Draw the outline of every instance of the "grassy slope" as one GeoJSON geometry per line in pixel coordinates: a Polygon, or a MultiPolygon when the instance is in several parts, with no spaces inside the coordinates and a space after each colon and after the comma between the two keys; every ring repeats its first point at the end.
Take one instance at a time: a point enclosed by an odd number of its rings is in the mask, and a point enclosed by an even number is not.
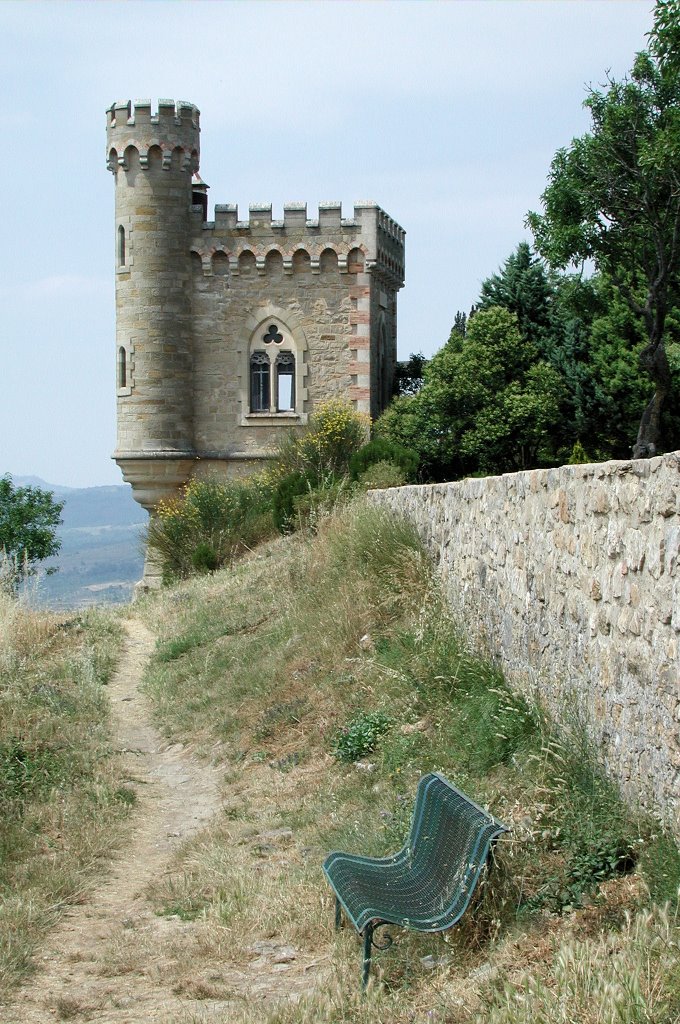
{"type": "MultiPolygon", "coordinates": [[[[213,757],[226,761],[230,795],[225,816],[190,846],[152,893],[159,911],[204,921],[199,964],[247,959],[251,940],[274,935],[329,960],[329,981],[309,1003],[281,1008],[268,1020],[348,1022],[465,1021],[673,1021],[680,1018],[680,992],[675,911],[645,913],[642,906],[676,896],[680,873],[677,849],[652,823],[630,815],[593,764],[577,721],[561,735],[507,690],[500,674],[471,656],[444,609],[429,564],[409,526],[359,505],[326,523],[315,538],[295,537],[269,545],[231,571],[185,584],[150,600],[141,608],[160,638],[148,682],[161,726],[173,737],[195,742],[213,757]],[[498,868],[475,908],[447,937],[402,934],[389,954],[378,957],[384,983],[363,1002],[358,995],[359,950],[352,933],[332,931],[332,899],[320,873],[320,861],[333,848],[380,854],[396,850],[405,834],[417,778],[438,768],[514,829],[501,845],[498,868]],[[366,711],[386,714],[391,726],[359,766],[333,756],[332,749],[349,745],[345,727],[366,711]],[[427,955],[442,963],[431,971],[421,961],[427,955]]],[[[178,964],[176,984],[182,986],[197,963],[178,964]]],[[[262,1010],[244,1006],[242,1021],[263,1021],[262,1010]]]]}
{"type": "Polygon", "coordinates": [[[81,898],[83,888],[109,853],[130,795],[120,786],[110,748],[107,705],[104,686],[111,673],[120,640],[120,630],[110,617],[96,611],[62,624],[55,616],[27,611],[16,601],[0,594],[0,996],[24,975],[41,937],[63,909],[81,898]]]}

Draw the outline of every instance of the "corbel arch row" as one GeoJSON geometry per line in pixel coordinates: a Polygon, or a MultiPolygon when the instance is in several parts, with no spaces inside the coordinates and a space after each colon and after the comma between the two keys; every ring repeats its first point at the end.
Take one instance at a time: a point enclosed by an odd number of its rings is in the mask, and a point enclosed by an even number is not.
{"type": "Polygon", "coordinates": [[[288,247],[278,244],[263,246],[244,245],[232,250],[223,244],[218,243],[208,247],[192,246],[190,252],[200,258],[204,274],[215,273],[215,261],[225,264],[220,273],[227,274],[227,268],[233,273],[254,272],[259,269],[265,272],[275,267],[290,271],[316,270],[321,272],[338,270],[351,273],[359,273],[366,270],[366,246],[346,246],[332,245],[307,246],[299,244],[288,247]]]}
{"type": "Polygon", "coordinates": [[[194,171],[198,169],[199,159],[197,150],[188,150],[178,144],[172,145],[158,138],[154,138],[143,144],[139,143],[136,139],[132,138],[125,142],[124,146],[120,149],[113,147],[109,150],[107,162],[108,169],[115,173],[119,168],[125,171],[133,170],[137,167],[144,170],[157,165],[166,171],[172,168],[184,171],[194,171]]]}

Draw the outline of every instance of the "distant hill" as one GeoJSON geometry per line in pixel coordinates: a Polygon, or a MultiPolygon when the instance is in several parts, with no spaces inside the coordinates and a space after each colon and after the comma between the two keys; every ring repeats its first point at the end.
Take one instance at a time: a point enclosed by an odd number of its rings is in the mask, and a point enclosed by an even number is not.
{"type": "Polygon", "coordinates": [[[65,502],[62,515],[63,521],[63,529],[68,530],[85,527],[98,527],[127,526],[145,524],[147,520],[147,514],[133,498],[131,488],[128,484],[118,486],[103,486],[78,489],[70,489],[65,491],[55,488],[55,496],[65,502]]]}
{"type": "Polygon", "coordinates": [[[70,488],[49,484],[38,477],[17,477],[12,479],[16,486],[37,486],[54,493],[55,499],[64,501],[63,522],[58,531],[62,546],[59,554],[43,563],[43,567],[58,566],[58,573],[41,578],[36,597],[38,603],[58,610],[73,609],[96,603],[123,603],[131,599],[134,584],[142,577],[144,559],[142,535],[148,519],[147,512],[133,499],[130,485],[70,488]]]}

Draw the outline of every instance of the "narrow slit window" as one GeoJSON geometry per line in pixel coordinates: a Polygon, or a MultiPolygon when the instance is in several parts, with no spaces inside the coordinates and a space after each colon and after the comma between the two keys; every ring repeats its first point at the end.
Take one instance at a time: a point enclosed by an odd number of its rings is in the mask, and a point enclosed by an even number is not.
{"type": "Polygon", "coordinates": [[[277,386],[277,412],[293,411],[295,407],[295,358],[293,353],[284,352],[278,354],[276,362],[277,386]]]}
{"type": "Polygon", "coordinates": [[[120,346],[118,352],[118,388],[124,388],[127,386],[127,353],[125,347],[120,346]]]}
{"type": "Polygon", "coordinates": [[[118,266],[125,266],[126,260],[126,244],[125,229],[123,225],[120,225],[117,232],[118,266]]]}
{"type": "Polygon", "coordinates": [[[270,407],[270,364],[268,355],[264,352],[256,352],[251,355],[250,369],[251,412],[268,412],[270,407]]]}

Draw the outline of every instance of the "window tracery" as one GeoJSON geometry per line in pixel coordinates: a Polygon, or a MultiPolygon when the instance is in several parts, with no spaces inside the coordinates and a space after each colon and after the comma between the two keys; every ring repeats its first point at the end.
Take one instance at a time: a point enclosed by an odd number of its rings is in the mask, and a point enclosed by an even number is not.
{"type": "Polygon", "coordinates": [[[250,363],[250,406],[252,412],[269,412],[270,400],[270,362],[268,354],[264,351],[256,351],[251,354],[250,363]]]}
{"type": "Polygon", "coordinates": [[[296,347],[292,337],[285,327],[273,320],[265,322],[265,330],[261,326],[251,339],[249,363],[250,387],[250,413],[274,415],[284,413],[290,414],[296,412],[297,390],[296,386],[297,360],[296,347]]]}

